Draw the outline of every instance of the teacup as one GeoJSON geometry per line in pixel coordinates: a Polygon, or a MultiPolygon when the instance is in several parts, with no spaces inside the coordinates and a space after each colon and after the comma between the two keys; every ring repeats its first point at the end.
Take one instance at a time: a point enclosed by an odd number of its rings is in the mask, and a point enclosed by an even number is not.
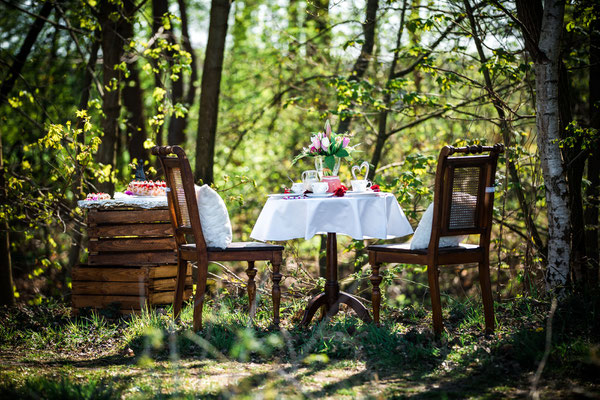
{"type": "Polygon", "coordinates": [[[304,188],[304,183],[300,182],[296,182],[295,184],[294,182],[291,188],[292,192],[296,193],[297,194],[303,193],[305,189],[304,188]]]}
{"type": "Polygon", "coordinates": [[[312,183],[312,189],[313,193],[318,194],[322,194],[326,193],[329,187],[329,184],[326,182],[316,182],[312,183]]]}
{"type": "Polygon", "coordinates": [[[372,183],[368,180],[351,180],[351,184],[353,192],[365,192],[367,189],[371,184],[372,183]]]}

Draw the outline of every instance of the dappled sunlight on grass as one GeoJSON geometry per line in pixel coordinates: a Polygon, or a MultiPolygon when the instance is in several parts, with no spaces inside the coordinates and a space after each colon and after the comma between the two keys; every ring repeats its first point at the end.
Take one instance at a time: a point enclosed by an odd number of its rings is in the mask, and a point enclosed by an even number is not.
{"type": "MultiPolygon", "coordinates": [[[[496,306],[499,328],[494,336],[483,335],[481,306],[476,300],[452,301],[444,310],[447,331],[436,341],[430,330],[430,312],[416,305],[396,310],[385,308],[382,327],[365,324],[344,308],[330,321],[315,322],[308,328],[299,327],[297,314],[302,304],[282,306],[283,329],[271,327],[271,311],[266,296],[261,299],[256,317],[249,319],[244,296],[209,300],[204,309],[204,330],[196,334],[191,331],[192,310],[189,304],[183,309],[181,322],[173,322],[171,308],[146,312],[120,320],[108,320],[93,314],[72,318],[59,307],[49,306],[42,310],[19,309],[3,313],[0,334],[0,394],[57,393],[82,393],[81,398],[115,398],[111,396],[130,398],[255,398],[326,398],[401,397],[409,398],[518,397],[528,395],[530,380],[545,349],[547,302],[522,298],[496,306]],[[44,349],[32,356],[30,349],[44,349]]],[[[542,377],[542,393],[565,395],[565,388],[560,386],[558,376],[571,380],[571,389],[586,393],[600,393],[598,385],[593,383],[594,373],[600,372],[600,362],[592,355],[599,338],[590,334],[593,321],[578,319],[563,323],[570,317],[557,311],[554,336],[547,366],[542,377]]]]}

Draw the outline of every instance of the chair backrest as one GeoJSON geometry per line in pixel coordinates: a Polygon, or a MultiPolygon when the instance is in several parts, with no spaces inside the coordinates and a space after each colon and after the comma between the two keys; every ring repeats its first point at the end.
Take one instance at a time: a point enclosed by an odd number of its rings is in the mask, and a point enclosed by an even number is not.
{"type": "Polygon", "coordinates": [[[198,252],[206,254],[206,246],[202,230],[199,214],[192,171],[187,157],[183,149],[178,146],[155,146],[152,150],[152,154],[158,156],[165,175],[167,188],[167,195],[172,224],[175,231],[175,237],[178,247],[188,243],[187,235],[192,235],[198,252]]]}
{"type": "Polygon", "coordinates": [[[446,146],[441,150],[438,162],[434,192],[434,210],[429,250],[438,249],[439,238],[445,236],[479,234],[481,246],[489,246],[490,231],[491,233],[495,177],[498,155],[504,151],[504,146],[500,143],[493,146],[476,146],[458,147],[446,146]]]}

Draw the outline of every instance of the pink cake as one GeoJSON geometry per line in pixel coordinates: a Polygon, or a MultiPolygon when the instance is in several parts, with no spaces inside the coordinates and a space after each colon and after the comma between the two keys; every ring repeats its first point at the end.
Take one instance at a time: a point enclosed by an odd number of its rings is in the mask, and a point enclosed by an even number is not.
{"type": "Polygon", "coordinates": [[[99,193],[88,193],[85,200],[89,201],[104,200],[110,200],[110,195],[106,193],[101,192],[99,193]]]}
{"type": "Polygon", "coordinates": [[[166,193],[166,182],[162,181],[153,181],[133,181],[129,183],[126,193],[138,196],[164,196],[166,193]]]}

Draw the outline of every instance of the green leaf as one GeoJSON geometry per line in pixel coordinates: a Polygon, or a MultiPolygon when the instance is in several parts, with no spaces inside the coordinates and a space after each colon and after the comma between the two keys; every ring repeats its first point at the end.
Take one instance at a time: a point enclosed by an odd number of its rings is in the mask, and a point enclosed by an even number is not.
{"type": "Polygon", "coordinates": [[[331,170],[333,170],[335,166],[335,158],[333,155],[329,155],[325,157],[325,163],[327,167],[331,170]]]}
{"type": "Polygon", "coordinates": [[[349,153],[345,148],[337,151],[335,155],[341,158],[346,157],[350,154],[349,153]]]}

